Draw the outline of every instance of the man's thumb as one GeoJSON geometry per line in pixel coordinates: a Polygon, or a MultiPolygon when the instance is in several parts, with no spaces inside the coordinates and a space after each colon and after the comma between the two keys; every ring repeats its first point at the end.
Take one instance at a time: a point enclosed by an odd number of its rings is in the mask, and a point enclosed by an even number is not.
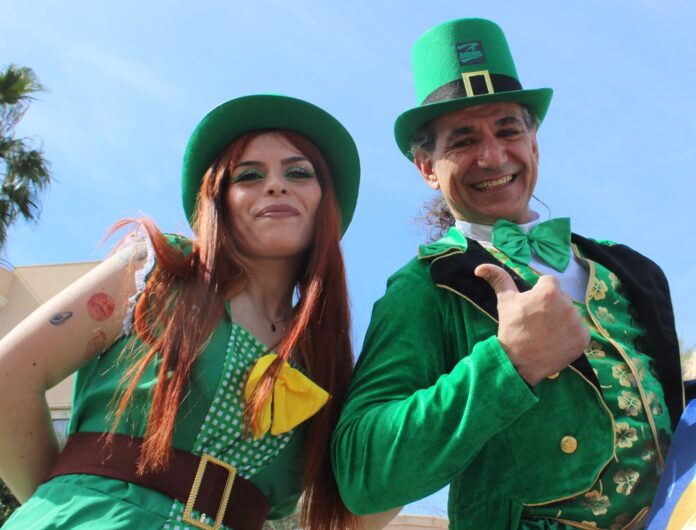
{"type": "Polygon", "coordinates": [[[508,292],[519,292],[511,276],[505,270],[498,266],[491,264],[482,264],[477,267],[474,272],[476,276],[481,278],[488,282],[498,296],[503,293],[508,292]]]}

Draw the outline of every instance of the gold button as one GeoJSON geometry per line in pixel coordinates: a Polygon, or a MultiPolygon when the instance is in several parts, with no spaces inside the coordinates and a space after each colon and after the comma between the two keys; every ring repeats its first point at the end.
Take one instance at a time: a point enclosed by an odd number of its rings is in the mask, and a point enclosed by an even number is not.
{"type": "Polygon", "coordinates": [[[557,372],[552,374],[551,374],[547,376],[547,379],[553,380],[560,376],[559,372],[557,372]]]}
{"type": "Polygon", "coordinates": [[[578,444],[577,439],[571,436],[564,436],[561,441],[560,446],[562,451],[567,454],[573,454],[577,449],[578,444]]]}

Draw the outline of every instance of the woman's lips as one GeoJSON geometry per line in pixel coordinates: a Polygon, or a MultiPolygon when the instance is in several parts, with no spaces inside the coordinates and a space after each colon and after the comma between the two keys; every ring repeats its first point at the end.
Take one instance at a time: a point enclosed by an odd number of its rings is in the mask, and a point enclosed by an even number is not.
{"type": "Polygon", "coordinates": [[[256,217],[276,218],[289,217],[295,216],[299,215],[299,211],[295,208],[289,205],[280,204],[276,205],[271,205],[263,208],[257,213],[256,217]]]}

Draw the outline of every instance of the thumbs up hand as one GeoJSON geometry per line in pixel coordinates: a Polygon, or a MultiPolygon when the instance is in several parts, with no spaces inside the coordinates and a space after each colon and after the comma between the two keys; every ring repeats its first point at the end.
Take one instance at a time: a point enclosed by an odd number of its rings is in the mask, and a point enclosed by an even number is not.
{"type": "Polygon", "coordinates": [[[520,293],[510,275],[502,268],[489,264],[482,264],[475,269],[475,275],[486,280],[496,293],[499,319],[498,340],[520,375],[529,385],[534,386],[545,377],[565,368],[582,354],[590,340],[590,333],[583,324],[579,310],[574,306],[570,297],[561,290],[557,279],[552,276],[542,276],[530,291],[520,293]]]}

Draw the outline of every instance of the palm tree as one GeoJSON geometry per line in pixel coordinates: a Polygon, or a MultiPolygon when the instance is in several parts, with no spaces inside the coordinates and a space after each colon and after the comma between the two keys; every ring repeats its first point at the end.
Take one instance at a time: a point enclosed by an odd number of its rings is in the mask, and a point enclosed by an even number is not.
{"type": "Polygon", "coordinates": [[[4,524],[6,521],[18,507],[19,503],[7,487],[4,482],[0,481],[0,525],[4,524]]]}
{"type": "Polygon", "coordinates": [[[31,69],[26,67],[20,67],[11,64],[4,71],[0,71],[0,250],[5,245],[9,226],[21,215],[26,221],[37,221],[40,209],[37,193],[47,187],[51,180],[48,162],[44,158],[43,150],[33,148],[28,138],[14,138],[14,129],[24,115],[33,99],[31,95],[44,89],[31,69]]]}

